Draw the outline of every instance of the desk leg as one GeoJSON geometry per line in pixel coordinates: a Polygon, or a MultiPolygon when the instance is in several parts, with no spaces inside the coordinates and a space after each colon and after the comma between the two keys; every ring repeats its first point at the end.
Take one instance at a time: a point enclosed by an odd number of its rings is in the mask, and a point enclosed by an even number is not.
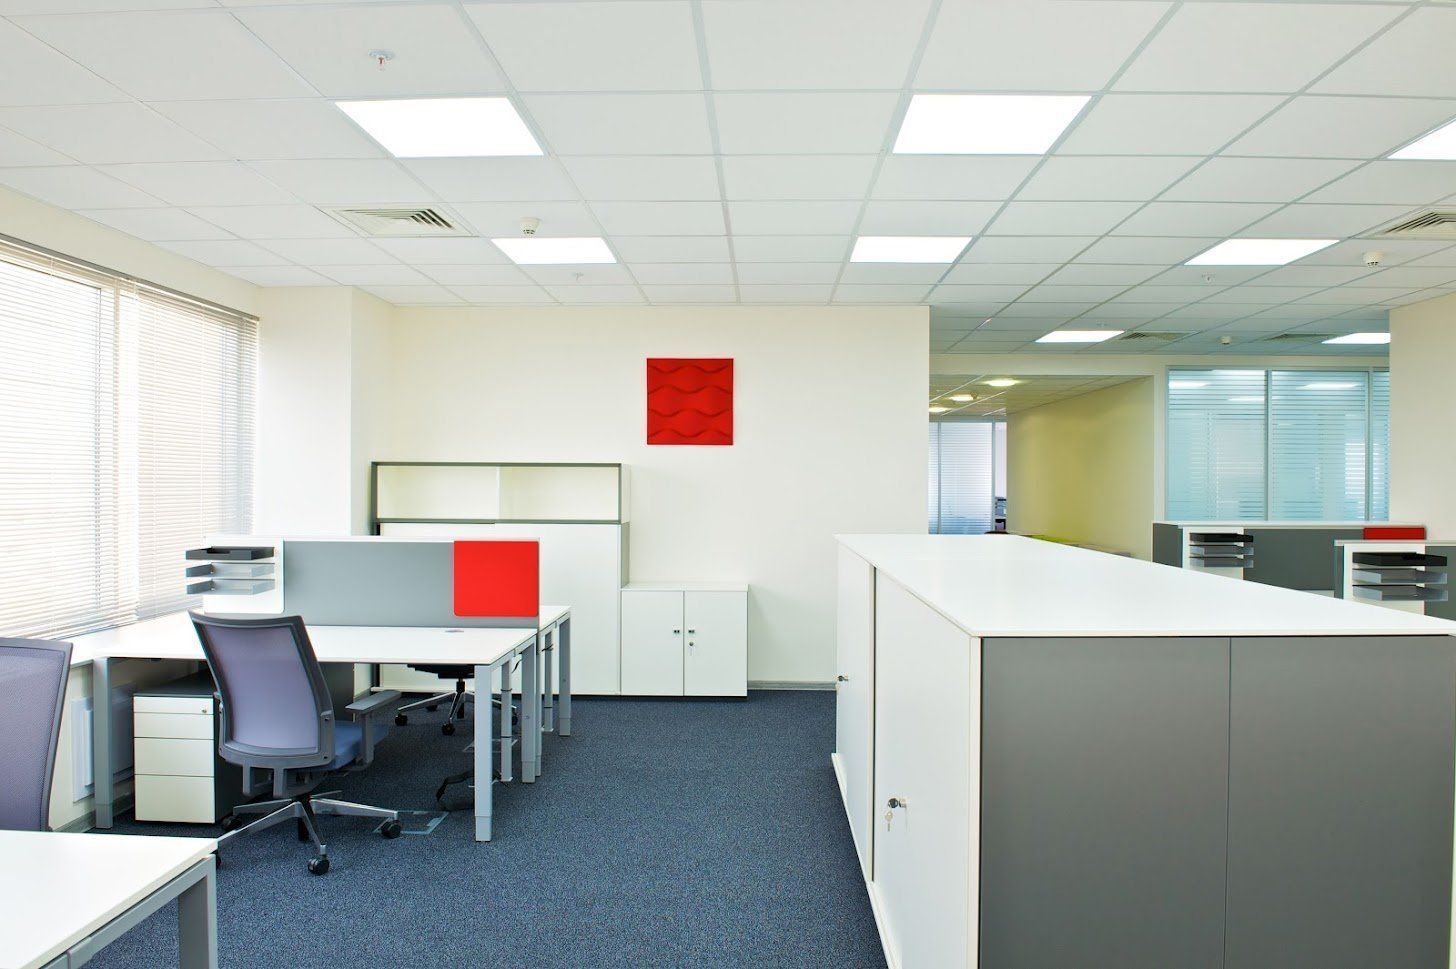
{"type": "Polygon", "coordinates": [[[559,698],[560,720],[558,734],[563,737],[571,735],[571,676],[570,669],[571,647],[571,621],[569,617],[560,623],[558,636],[559,664],[559,698]]]}
{"type": "Polygon", "coordinates": [[[511,747],[513,694],[511,664],[512,655],[501,664],[500,685],[501,711],[500,718],[500,779],[504,784],[513,780],[513,759],[511,747]]]}
{"type": "Polygon", "coordinates": [[[207,869],[204,877],[178,895],[179,969],[218,969],[218,955],[216,921],[216,859],[210,856],[206,861],[207,869]]]}
{"type": "Polygon", "coordinates": [[[542,727],[545,732],[555,730],[555,693],[553,677],[554,659],[559,638],[559,626],[553,626],[550,634],[549,645],[544,651],[543,704],[542,727]]]}
{"type": "Polygon", "coordinates": [[[111,720],[111,659],[99,656],[92,663],[92,733],[93,779],[95,827],[103,829],[112,828],[114,801],[113,777],[114,771],[111,744],[112,733],[111,720]]]}
{"type": "Polygon", "coordinates": [[[539,701],[538,665],[539,659],[540,637],[539,632],[522,655],[521,668],[522,673],[520,714],[521,718],[520,730],[522,783],[534,783],[539,766],[538,753],[541,741],[537,708],[539,701]]]}
{"type": "Polygon", "coordinates": [[[475,736],[474,755],[475,790],[474,799],[475,825],[475,840],[489,842],[492,835],[491,827],[495,745],[492,740],[492,667],[477,665],[474,670],[474,680],[476,691],[476,701],[474,705],[475,736]]]}

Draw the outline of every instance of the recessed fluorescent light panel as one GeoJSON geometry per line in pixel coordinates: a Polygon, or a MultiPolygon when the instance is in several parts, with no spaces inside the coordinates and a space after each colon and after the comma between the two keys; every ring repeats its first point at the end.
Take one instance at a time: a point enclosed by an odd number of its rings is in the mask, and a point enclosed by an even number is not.
{"type": "Polygon", "coordinates": [[[616,258],[601,237],[543,238],[539,237],[505,237],[490,240],[517,265],[555,265],[616,263],[616,258]]]}
{"type": "Polygon", "coordinates": [[[1310,390],[1328,391],[1347,390],[1356,388],[1359,384],[1352,382],[1311,382],[1301,386],[1301,389],[1310,390]]]}
{"type": "Polygon", "coordinates": [[[1119,330],[1058,330],[1046,334],[1034,341],[1038,343],[1099,343],[1120,335],[1125,331],[1119,330]]]}
{"type": "Polygon", "coordinates": [[[970,241],[970,237],[930,236],[860,236],[856,240],[851,256],[851,262],[870,263],[915,263],[948,264],[954,262],[970,241]]]}
{"type": "Polygon", "coordinates": [[[973,402],[975,399],[973,395],[967,394],[952,394],[947,399],[952,402],[961,404],[973,402]]]}
{"type": "Polygon", "coordinates": [[[341,101],[335,103],[390,153],[401,158],[444,157],[527,156],[542,155],[542,150],[508,98],[501,97],[341,101]]]}
{"type": "Polygon", "coordinates": [[[993,95],[950,95],[918,94],[913,97],[895,143],[894,152],[906,154],[1045,154],[1089,101],[1087,96],[993,95]]]}
{"type": "Polygon", "coordinates": [[[929,407],[929,413],[934,414],[939,414],[948,412],[951,408],[944,406],[937,405],[929,407]]]}
{"type": "Polygon", "coordinates": [[[1022,382],[1018,380],[1007,378],[999,378],[984,381],[985,384],[992,387],[1003,388],[1014,386],[1022,382]]]}
{"type": "Polygon", "coordinates": [[[1231,265],[1238,266],[1283,265],[1297,260],[1334,244],[1339,240],[1327,239],[1230,239],[1187,261],[1186,265],[1231,265]]]}
{"type": "Polygon", "coordinates": [[[1456,121],[1452,121],[1390,155],[1390,159],[1407,160],[1456,160],[1456,121]]]}
{"type": "Polygon", "coordinates": [[[1323,344],[1346,345],[1384,345],[1390,343],[1391,338],[1389,332],[1356,332],[1324,340],[1323,344]]]}

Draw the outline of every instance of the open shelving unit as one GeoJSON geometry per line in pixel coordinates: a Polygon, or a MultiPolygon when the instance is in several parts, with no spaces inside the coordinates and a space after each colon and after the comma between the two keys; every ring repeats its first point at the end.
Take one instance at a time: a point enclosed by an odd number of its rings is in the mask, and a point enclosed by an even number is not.
{"type": "Polygon", "coordinates": [[[585,463],[449,462],[372,462],[370,482],[370,532],[381,535],[382,526],[394,524],[624,524],[629,518],[628,470],[621,464],[585,463]]]}

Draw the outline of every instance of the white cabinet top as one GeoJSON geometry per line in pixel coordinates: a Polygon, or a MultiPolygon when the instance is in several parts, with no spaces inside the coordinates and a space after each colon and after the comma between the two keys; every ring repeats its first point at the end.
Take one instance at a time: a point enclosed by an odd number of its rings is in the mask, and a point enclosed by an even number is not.
{"type": "Polygon", "coordinates": [[[973,636],[1067,636],[1456,635],[1456,623],[1379,607],[1010,535],[838,535],[840,542],[973,636]]]}
{"type": "Polygon", "coordinates": [[[695,592],[724,592],[747,593],[749,584],[742,582],[710,581],[689,581],[687,582],[631,582],[622,587],[623,591],[672,591],[695,592]]]}

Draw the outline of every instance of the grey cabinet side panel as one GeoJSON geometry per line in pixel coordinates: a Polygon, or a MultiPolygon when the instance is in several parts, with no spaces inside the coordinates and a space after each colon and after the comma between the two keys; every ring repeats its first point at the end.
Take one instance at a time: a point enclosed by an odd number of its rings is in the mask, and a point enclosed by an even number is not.
{"type": "MultiPolygon", "coordinates": [[[[1427,602],[1425,609],[1426,615],[1449,620],[1456,620],[1456,600],[1449,596],[1446,601],[1436,602],[1427,602]]],[[[1448,584],[1451,580],[1450,572],[1456,569],[1456,547],[1446,546],[1429,546],[1426,550],[1428,554],[1446,556],[1448,563],[1448,584]]]]}
{"type": "Polygon", "coordinates": [[[1252,528],[1247,531],[1253,538],[1253,567],[1245,572],[1245,580],[1299,590],[1328,590],[1333,576],[1336,539],[1357,539],[1363,534],[1360,529],[1274,528],[1262,529],[1252,528]]]}
{"type": "Polygon", "coordinates": [[[1152,557],[1154,562],[1175,567],[1182,567],[1182,528],[1178,525],[1163,523],[1153,523],[1152,557]]]}
{"type": "Polygon", "coordinates": [[[1311,966],[1327,969],[1427,969],[1447,966],[1452,867],[1453,734],[1456,729],[1456,639],[1437,637],[1323,637],[1235,639],[1232,646],[1227,967],[1234,969],[1311,966]]]}
{"type": "Polygon", "coordinates": [[[983,654],[981,909],[981,962],[986,969],[1117,967],[1127,969],[1222,967],[1226,842],[1229,640],[1216,638],[987,639],[983,654]]]}

